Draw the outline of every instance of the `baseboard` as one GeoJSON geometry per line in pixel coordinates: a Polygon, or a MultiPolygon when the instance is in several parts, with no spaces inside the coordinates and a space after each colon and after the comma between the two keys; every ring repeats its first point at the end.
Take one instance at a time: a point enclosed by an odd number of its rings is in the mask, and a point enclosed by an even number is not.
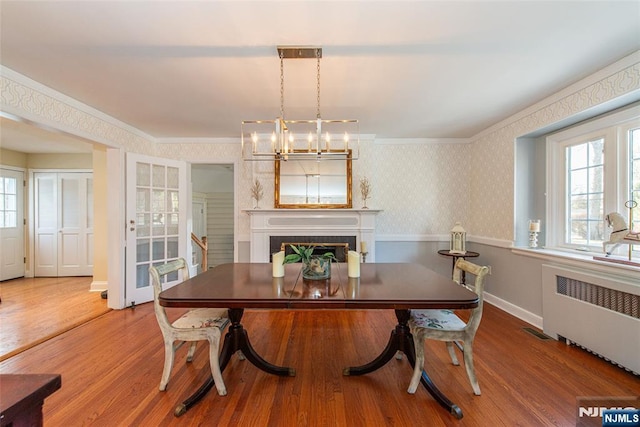
{"type": "Polygon", "coordinates": [[[90,288],[90,292],[100,292],[104,291],[108,289],[108,282],[106,281],[93,281],[91,284],[90,288]]]}
{"type": "Polygon", "coordinates": [[[484,301],[491,304],[516,317],[526,322],[539,329],[543,329],[543,318],[504,300],[485,292],[484,295],[484,301]]]}

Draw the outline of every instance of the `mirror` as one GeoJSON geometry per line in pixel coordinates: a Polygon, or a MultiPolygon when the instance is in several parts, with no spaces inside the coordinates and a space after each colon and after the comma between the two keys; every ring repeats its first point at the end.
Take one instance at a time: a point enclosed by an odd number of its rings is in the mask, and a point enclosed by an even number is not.
{"type": "Polygon", "coordinates": [[[352,184],[351,159],[349,154],[349,158],[344,159],[316,161],[318,160],[275,160],[275,208],[352,208],[352,184]]]}

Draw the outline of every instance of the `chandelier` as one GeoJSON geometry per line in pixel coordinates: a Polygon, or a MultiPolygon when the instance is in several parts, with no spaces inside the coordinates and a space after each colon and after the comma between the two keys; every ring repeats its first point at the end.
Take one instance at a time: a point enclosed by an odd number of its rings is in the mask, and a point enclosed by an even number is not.
{"type": "Polygon", "coordinates": [[[242,120],[242,158],[247,161],[266,160],[319,160],[357,159],[359,155],[359,127],[358,120],[330,120],[322,119],[320,111],[320,62],[322,55],[322,48],[318,47],[278,47],[277,48],[280,60],[280,116],[274,120],[242,120]],[[312,59],[317,60],[317,95],[316,118],[304,120],[290,120],[285,118],[284,103],[284,59],[312,59]]]}

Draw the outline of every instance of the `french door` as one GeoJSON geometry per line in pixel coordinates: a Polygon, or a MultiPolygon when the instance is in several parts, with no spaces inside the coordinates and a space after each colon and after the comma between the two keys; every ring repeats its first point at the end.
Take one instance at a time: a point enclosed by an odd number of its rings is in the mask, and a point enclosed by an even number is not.
{"type": "Polygon", "coordinates": [[[24,199],[24,172],[0,167],[0,280],[6,280],[25,276],[24,227],[24,217],[23,213],[24,199]]]}
{"type": "MultiPolygon", "coordinates": [[[[125,303],[129,306],[153,300],[153,291],[148,270],[151,265],[159,265],[181,257],[187,258],[187,188],[186,163],[169,159],[157,158],[128,153],[126,164],[126,222],[126,270],[125,303]]],[[[169,277],[167,281],[177,283],[178,277],[169,277]]]]}

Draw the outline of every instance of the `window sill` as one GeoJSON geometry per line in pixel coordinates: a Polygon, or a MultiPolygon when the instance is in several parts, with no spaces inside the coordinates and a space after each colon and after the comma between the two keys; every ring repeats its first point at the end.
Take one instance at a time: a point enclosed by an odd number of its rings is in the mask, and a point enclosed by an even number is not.
{"type": "Polygon", "coordinates": [[[635,281],[639,281],[640,266],[636,266],[598,260],[594,259],[594,253],[575,253],[578,251],[566,251],[546,248],[534,249],[523,247],[515,247],[511,249],[513,254],[525,256],[540,259],[558,264],[570,265],[582,268],[586,268],[600,272],[617,276],[622,276],[631,279],[635,281]]]}

